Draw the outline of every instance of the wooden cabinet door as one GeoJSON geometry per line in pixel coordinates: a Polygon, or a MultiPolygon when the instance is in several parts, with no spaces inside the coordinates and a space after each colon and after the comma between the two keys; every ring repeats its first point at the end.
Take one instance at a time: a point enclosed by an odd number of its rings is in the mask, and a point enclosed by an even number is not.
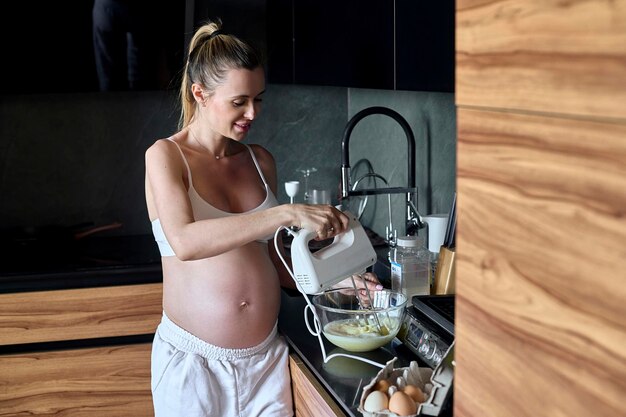
{"type": "Polygon", "coordinates": [[[456,0],[456,96],[457,104],[475,107],[515,109],[521,111],[542,112],[565,115],[583,115],[602,118],[626,119],[626,89],[625,74],[626,52],[626,8],[623,1],[605,1],[595,0],[581,1],[497,0],[492,1],[456,0]]]}
{"type": "Polygon", "coordinates": [[[150,383],[150,368],[151,344],[129,345],[9,355],[0,356],[0,410],[1,415],[70,416],[143,417],[154,416],[150,383]]]}
{"type": "Polygon", "coordinates": [[[550,416],[625,416],[626,372],[625,290],[624,283],[626,228],[621,212],[626,205],[624,182],[626,175],[626,125],[473,109],[458,109],[459,140],[456,332],[455,417],[550,416]]]}
{"type": "Polygon", "coordinates": [[[4,345],[111,337],[153,333],[161,319],[162,313],[162,283],[33,292],[0,294],[0,346],[4,345]]]}
{"type": "Polygon", "coordinates": [[[328,393],[321,385],[299,357],[295,354],[291,354],[289,362],[292,382],[292,388],[294,400],[295,413],[296,417],[346,417],[346,415],[328,393]]]}

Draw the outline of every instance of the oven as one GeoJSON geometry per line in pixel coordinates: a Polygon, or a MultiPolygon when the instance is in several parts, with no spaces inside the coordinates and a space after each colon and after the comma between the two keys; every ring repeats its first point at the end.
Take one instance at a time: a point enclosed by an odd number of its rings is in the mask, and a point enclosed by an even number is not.
{"type": "Polygon", "coordinates": [[[433,390],[431,403],[422,405],[420,415],[447,417],[453,416],[453,404],[454,352],[454,317],[455,295],[421,295],[423,296],[412,296],[411,303],[407,308],[401,329],[397,337],[403,347],[416,357],[421,366],[428,366],[434,370],[431,381],[435,382],[433,390]]]}
{"type": "Polygon", "coordinates": [[[454,295],[427,295],[423,296],[413,296],[411,305],[407,307],[405,318],[398,337],[418,358],[432,368],[436,368],[441,362],[454,340],[454,295]]]}

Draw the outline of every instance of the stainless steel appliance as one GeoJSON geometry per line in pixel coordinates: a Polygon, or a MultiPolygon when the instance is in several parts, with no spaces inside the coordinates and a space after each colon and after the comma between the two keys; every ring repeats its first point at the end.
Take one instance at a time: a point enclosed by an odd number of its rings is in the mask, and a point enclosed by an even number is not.
{"type": "Polygon", "coordinates": [[[412,305],[407,308],[407,313],[398,336],[405,346],[430,367],[435,368],[442,360],[446,352],[454,340],[454,295],[426,295],[412,297],[412,305]]]}

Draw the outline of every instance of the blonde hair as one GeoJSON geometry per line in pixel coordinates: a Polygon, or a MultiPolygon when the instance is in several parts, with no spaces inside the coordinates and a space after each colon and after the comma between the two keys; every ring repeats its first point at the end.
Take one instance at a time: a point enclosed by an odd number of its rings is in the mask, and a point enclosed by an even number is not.
{"type": "Polygon", "coordinates": [[[252,46],[233,35],[225,34],[221,32],[222,21],[218,20],[206,23],[196,31],[190,42],[188,57],[185,66],[180,89],[181,113],[178,125],[180,129],[186,127],[194,117],[197,106],[191,90],[192,83],[200,83],[210,96],[218,86],[222,84],[227,72],[232,69],[244,69],[253,70],[262,65],[262,60],[260,55],[252,46]]]}

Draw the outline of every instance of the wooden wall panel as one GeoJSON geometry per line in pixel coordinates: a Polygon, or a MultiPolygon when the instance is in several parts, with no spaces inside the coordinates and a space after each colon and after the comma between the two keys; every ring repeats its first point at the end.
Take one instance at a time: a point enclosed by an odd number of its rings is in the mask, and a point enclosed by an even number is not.
{"type": "Polygon", "coordinates": [[[0,414],[15,416],[70,416],[145,417],[154,416],[150,384],[150,366],[151,344],[133,345],[22,354],[0,356],[0,414]]]}
{"type": "Polygon", "coordinates": [[[626,174],[626,125],[536,116],[458,109],[458,205],[459,211],[457,257],[457,380],[455,402],[459,416],[523,416],[556,415],[546,411],[546,406],[567,416],[598,415],[609,416],[626,414],[623,394],[626,390],[626,289],[623,272],[626,268],[626,193],[623,188],[626,174]]]}
{"type": "Polygon", "coordinates": [[[501,108],[626,119],[626,1],[591,0],[581,1],[537,0],[456,0],[456,99],[458,105],[501,108]]]}
{"type": "Polygon", "coordinates": [[[609,416],[626,415],[626,320],[626,180],[626,125],[622,124],[458,108],[458,200],[457,271],[455,417],[477,416],[609,416]]]}
{"type": "Polygon", "coordinates": [[[162,313],[162,283],[49,291],[0,294],[0,345],[81,339],[153,333],[161,319],[162,313]]]}
{"type": "Polygon", "coordinates": [[[626,415],[626,284],[626,60],[626,1],[584,0],[458,0],[456,4],[456,92],[458,140],[456,311],[456,334],[455,417],[613,416],[626,415]]]}

